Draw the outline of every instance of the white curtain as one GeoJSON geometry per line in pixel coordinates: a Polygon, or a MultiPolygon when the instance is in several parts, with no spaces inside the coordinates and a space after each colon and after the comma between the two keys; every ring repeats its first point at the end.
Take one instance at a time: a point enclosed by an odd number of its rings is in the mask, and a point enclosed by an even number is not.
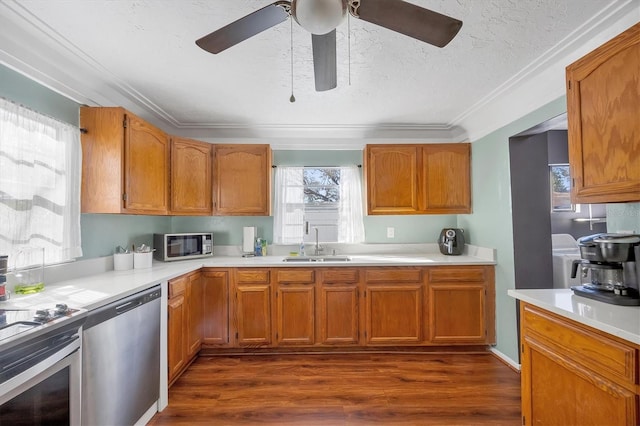
{"type": "MultiPolygon", "coordinates": [[[[276,168],[275,177],[274,233],[274,244],[299,244],[304,238],[305,203],[304,194],[304,167],[285,167],[281,166],[276,168]]],[[[338,229],[338,243],[359,243],[364,241],[364,233],[362,199],[362,188],[360,172],[354,165],[347,167],[340,167],[340,187],[338,229]]]]}
{"type": "Polygon", "coordinates": [[[44,264],[63,262],[82,256],[80,229],[80,195],[81,157],[80,134],[78,128],[35,112],[0,98],[0,254],[10,255],[9,263],[19,267],[42,262],[42,260],[25,258],[25,252],[43,252],[32,248],[44,248],[44,264]]]}
{"type": "Polygon", "coordinates": [[[304,202],[304,194],[303,167],[277,167],[275,174],[275,195],[274,218],[274,243],[279,244],[298,244],[303,240],[304,202]]]}
{"type": "Polygon", "coordinates": [[[362,191],[362,186],[360,172],[356,166],[340,167],[340,195],[339,212],[338,235],[338,241],[342,243],[360,243],[364,241],[365,237],[363,220],[362,191]]]}

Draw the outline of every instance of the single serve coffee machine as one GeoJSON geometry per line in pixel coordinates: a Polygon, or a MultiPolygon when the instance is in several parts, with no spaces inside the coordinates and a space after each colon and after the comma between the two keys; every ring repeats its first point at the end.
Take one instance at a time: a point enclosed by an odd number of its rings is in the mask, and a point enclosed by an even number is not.
{"type": "Polygon", "coordinates": [[[578,295],[611,304],[629,306],[640,306],[640,295],[638,289],[638,278],[640,274],[640,235],[626,234],[596,234],[578,239],[578,244],[581,256],[581,260],[574,260],[572,267],[572,278],[576,278],[579,268],[583,277],[590,273],[591,281],[579,286],[572,286],[571,289],[578,295]]]}

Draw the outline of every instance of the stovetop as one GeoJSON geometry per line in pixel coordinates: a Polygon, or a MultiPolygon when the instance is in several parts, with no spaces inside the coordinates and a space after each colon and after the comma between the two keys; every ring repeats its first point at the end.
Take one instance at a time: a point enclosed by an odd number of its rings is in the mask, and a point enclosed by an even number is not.
{"type": "Polygon", "coordinates": [[[30,334],[39,329],[65,321],[86,312],[86,311],[78,309],[73,309],[64,304],[56,304],[55,307],[34,310],[30,309],[0,309],[0,345],[1,345],[26,333],[30,334]]]}

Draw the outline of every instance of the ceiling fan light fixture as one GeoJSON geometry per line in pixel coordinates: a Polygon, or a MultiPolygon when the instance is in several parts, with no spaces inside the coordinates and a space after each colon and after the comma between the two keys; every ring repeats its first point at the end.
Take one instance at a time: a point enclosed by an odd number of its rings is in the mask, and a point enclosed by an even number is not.
{"type": "Polygon", "coordinates": [[[344,19],[347,9],[347,0],[293,0],[291,4],[291,14],[301,27],[313,34],[318,35],[323,35],[328,33],[335,29],[344,19]]]}

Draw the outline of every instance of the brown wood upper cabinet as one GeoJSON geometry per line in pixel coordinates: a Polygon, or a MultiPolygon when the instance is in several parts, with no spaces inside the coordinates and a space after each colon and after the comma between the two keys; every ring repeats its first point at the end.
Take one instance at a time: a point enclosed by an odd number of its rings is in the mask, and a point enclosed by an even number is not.
{"type": "Polygon", "coordinates": [[[450,214],[471,212],[470,165],[471,147],[469,143],[455,144],[413,144],[367,145],[365,149],[365,172],[367,188],[367,206],[369,214],[450,214]]]}
{"type": "Polygon", "coordinates": [[[236,145],[214,145],[214,161],[213,182],[215,190],[214,197],[214,215],[222,215],[270,216],[271,211],[271,174],[272,156],[270,146],[264,144],[256,145],[238,144],[236,145]]]}
{"type": "Polygon", "coordinates": [[[640,199],[640,22],[566,68],[569,156],[572,179],[572,203],[632,202],[640,199]]]}
{"type": "Polygon", "coordinates": [[[211,215],[212,211],[212,145],[208,143],[176,137],[171,137],[171,145],[170,214],[175,215],[211,215]]]}
{"type": "Polygon", "coordinates": [[[120,107],[81,107],[80,112],[80,127],[86,130],[81,135],[83,156],[82,169],[81,208],[83,213],[114,213],[163,215],[167,213],[169,204],[169,142],[165,133],[120,107]]]}

